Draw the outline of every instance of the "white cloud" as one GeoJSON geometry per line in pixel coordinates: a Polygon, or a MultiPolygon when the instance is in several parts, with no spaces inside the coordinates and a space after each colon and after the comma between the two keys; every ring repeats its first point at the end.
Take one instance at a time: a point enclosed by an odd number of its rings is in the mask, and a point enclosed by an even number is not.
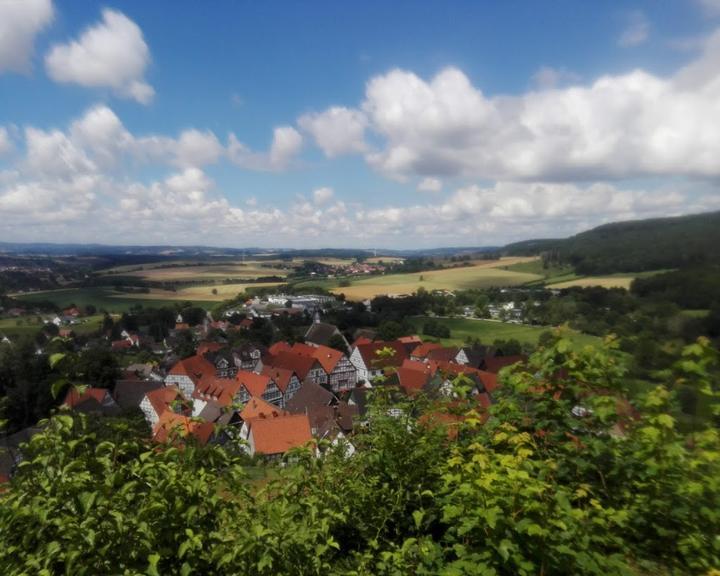
{"type": "Polygon", "coordinates": [[[439,178],[426,177],[420,181],[417,187],[418,191],[425,192],[431,192],[435,193],[441,191],[443,186],[442,182],[439,178]]]}
{"type": "Polygon", "coordinates": [[[271,171],[282,171],[288,168],[302,147],[303,141],[299,132],[290,126],[282,126],[274,128],[273,139],[269,152],[265,153],[254,152],[236,138],[234,132],[228,136],[227,155],[234,164],[250,170],[271,171]]]}
{"type": "Polygon", "coordinates": [[[45,61],[47,72],[53,80],[62,83],[73,83],[88,87],[110,87],[119,96],[133,99],[144,104],[150,103],[154,96],[154,90],[144,79],[145,70],[150,61],[150,53],[139,26],[120,12],[109,9],[103,9],[101,22],[85,30],[78,39],[65,44],[55,45],[46,56],[45,61]]]}
{"type": "Polygon", "coordinates": [[[313,202],[317,205],[323,205],[328,203],[334,196],[334,192],[332,188],[328,187],[322,187],[313,191],[313,202]]]}
{"type": "Polygon", "coordinates": [[[350,153],[360,153],[365,151],[366,147],[364,136],[367,120],[362,112],[344,107],[333,107],[323,112],[307,114],[300,117],[298,123],[301,128],[312,135],[318,147],[322,149],[326,156],[333,157],[350,153]]]}
{"type": "Polygon", "coordinates": [[[53,18],[53,8],[51,0],[2,0],[0,4],[0,73],[8,71],[13,72],[26,72],[30,70],[35,37],[45,28],[49,25],[53,18]]]}
{"type": "Polygon", "coordinates": [[[589,180],[666,175],[720,177],[720,132],[714,129],[720,122],[720,30],[707,39],[702,54],[672,76],[662,77],[640,70],[600,77],[592,83],[545,90],[534,90],[518,96],[486,97],[458,68],[447,68],[427,82],[409,71],[393,70],[370,80],[362,107],[380,146],[365,155],[369,165],[391,178],[459,176],[501,180],[589,180]]]}
{"type": "Polygon", "coordinates": [[[216,163],[224,151],[222,146],[215,135],[209,131],[202,132],[198,130],[193,129],[182,132],[177,143],[176,156],[176,161],[179,166],[201,166],[216,163]]]}
{"type": "Polygon", "coordinates": [[[650,24],[643,12],[637,10],[627,14],[627,23],[626,27],[621,34],[618,40],[618,44],[622,47],[634,47],[642,44],[646,42],[649,36],[650,28],[650,24]]]}

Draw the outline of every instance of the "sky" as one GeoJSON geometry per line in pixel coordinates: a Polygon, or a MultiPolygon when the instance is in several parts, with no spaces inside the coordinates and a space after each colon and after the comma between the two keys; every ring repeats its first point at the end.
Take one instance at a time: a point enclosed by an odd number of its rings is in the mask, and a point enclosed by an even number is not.
{"type": "Polygon", "coordinates": [[[528,238],[564,237],[606,222],[720,210],[720,0],[667,0],[583,2],[563,0],[337,2],[140,0],[102,2],[67,0],[0,0],[0,241],[189,245],[291,248],[410,248],[499,245],[528,238]]]}

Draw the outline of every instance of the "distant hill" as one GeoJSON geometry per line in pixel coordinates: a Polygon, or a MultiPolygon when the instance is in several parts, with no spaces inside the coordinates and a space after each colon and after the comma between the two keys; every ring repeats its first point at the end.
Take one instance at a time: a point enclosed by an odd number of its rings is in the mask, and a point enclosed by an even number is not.
{"type": "Polygon", "coordinates": [[[679,217],[650,219],[606,224],[565,239],[536,240],[524,241],[506,246],[502,252],[511,255],[527,255],[544,254],[552,259],[573,265],[579,274],[603,274],[619,272],[630,272],[720,264],[720,211],[679,217]]]}

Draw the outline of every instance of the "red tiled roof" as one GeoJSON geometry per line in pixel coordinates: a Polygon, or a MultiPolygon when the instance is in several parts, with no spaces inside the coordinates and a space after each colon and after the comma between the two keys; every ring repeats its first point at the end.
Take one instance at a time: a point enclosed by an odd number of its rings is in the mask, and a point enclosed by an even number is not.
{"type": "Polygon", "coordinates": [[[267,366],[284,368],[295,372],[301,380],[305,379],[312,368],[320,363],[314,357],[301,355],[288,351],[283,351],[269,356],[263,359],[263,364],[267,366]]]}
{"type": "Polygon", "coordinates": [[[245,421],[255,418],[273,418],[290,415],[289,413],[267,402],[261,398],[254,395],[245,405],[241,412],[239,413],[241,418],[245,421]]]}
{"type": "Polygon", "coordinates": [[[195,437],[199,443],[203,445],[207,443],[214,430],[214,425],[210,422],[199,422],[185,416],[167,410],[161,415],[159,420],[153,428],[153,440],[157,442],[164,443],[171,441],[175,441],[181,438],[186,438],[191,435],[195,437]]]}
{"type": "Polygon", "coordinates": [[[376,341],[371,343],[359,345],[356,347],[362,357],[365,364],[368,368],[376,368],[392,366],[401,366],[403,362],[407,357],[407,353],[403,345],[397,341],[376,341]],[[396,353],[392,356],[387,358],[379,358],[376,353],[388,347],[396,353]]]}
{"type": "Polygon", "coordinates": [[[454,347],[441,347],[429,351],[426,357],[429,360],[450,362],[454,360],[458,353],[458,349],[454,347]]]}
{"type": "Polygon", "coordinates": [[[268,353],[271,355],[276,355],[282,352],[286,352],[292,349],[291,345],[284,341],[281,341],[274,344],[269,348],[268,353]]]}
{"type": "Polygon", "coordinates": [[[208,396],[222,406],[227,406],[231,404],[241,385],[238,381],[234,380],[217,378],[213,375],[209,375],[198,382],[193,393],[193,397],[205,400],[208,396]]]}
{"type": "Polygon", "coordinates": [[[264,365],[262,369],[261,374],[272,378],[283,393],[284,394],[287,389],[294,374],[295,374],[293,370],[275,366],[264,365]]]}
{"type": "Polygon", "coordinates": [[[146,395],[156,414],[161,415],[167,410],[170,404],[177,400],[182,400],[183,397],[179,389],[173,386],[167,386],[148,392],[146,395]]]}
{"type": "Polygon", "coordinates": [[[370,338],[363,336],[358,337],[353,343],[353,347],[356,347],[360,345],[369,344],[373,342],[370,338]]]}
{"type": "Polygon", "coordinates": [[[421,392],[428,382],[431,376],[429,372],[417,370],[405,367],[399,367],[396,372],[399,384],[405,391],[406,393],[411,394],[421,392]]]}
{"type": "Polygon", "coordinates": [[[197,354],[179,361],[169,370],[169,375],[182,375],[190,377],[193,382],[197,385],[203,378],[211,374],[214,378],[215,370],[215,366],[201,355],[197,354]]]}
{"type": "Polygon", "coordinates": [[[111,344],[111,348],[114,349],[124,349],[131,348],[133,344],[130,340],[126,339],[122,339],[124,340],[117,340],[112,342],[111,344]]]}
{"type": "Polygon", "coordinates": [[[304,413],[297,415],[291,415],[274,418],[255,418],[248,421],[256,453],[272,455],[284,453],[293,448],[300,447],[312,441],[312,437],[309,419],[304,413]]]}
{"type": "Polygon", "coordinates": [[[92,387],[88,388],[81,394],[73,387],[68,391],[64,400],[63,405],[73,408],[88,400],[93,399],[101,404],[106,397],[109,396],[109,390],[102,388],[94,388],[92,387]]]}
{"type": "Polygon", "coordinates": [[[422,339],[417,335],[409,335],[411,336],[407,336],[399,337],[397,340],[402,343],[405,344],[413,343],[422,344],[422,339]]]}
{"type": "Polygon", "coordinates": [[[432,362],[428,363],[420,361],[416,361],[408,359],[405,359],[402,364],[401,368],[410,369],[426,373],[432,375],[436,374],[437,368],[437,364],[432,362]]]}
{"type": "Polygon", "coordinates": [[[429,342],[427,343],[422,343],[413,349],[411,353],[412,357],[426,358],[431,351],[438,349],[442,349],[444,347],[438,343],[429,342]]]}
{"type": "Polygon", "coordinates": [[[247,371],[241,370],[236,373],[235,379],[240,385],[244,386],[251,396],[261,396],[265,391],[271,380],[269,376],[262,374],[258,374],[247,371]]]}
{"type": "Polygon", "coordinates": [[[297,343],[292,347],[292,352],[302,355],[315,358],[320,364],[327,374],[331,374],[335,369],[337,365],[344,356],[342,352],[326,346],[321,345],[313,346],[309,346],[305,344],[297,343]]]}

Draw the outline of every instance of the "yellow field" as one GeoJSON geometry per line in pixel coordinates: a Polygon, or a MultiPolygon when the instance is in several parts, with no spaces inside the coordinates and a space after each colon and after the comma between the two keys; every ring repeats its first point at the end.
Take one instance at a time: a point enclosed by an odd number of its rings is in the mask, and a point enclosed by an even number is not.
{"type": "Polygon", "coordinates": [[[384,294],[390,295],[409,294],[422,287],[429,291],[434,290],[446,290],[514,286],[539,279],[538,275],[534,274],[504,270],[503,267],[520,262],[528,261],[527,258],[514,257],[491,261],[484,261],[472,266],[408,274],[394,274],[365,278],[357,280],[351,279],[351,286],[332,289],[337,293],[343,292],[349,300],[360,300],[384,294]]]}
{"type": "Polygon", "coordinates": [[[144,265],[142,270],[138,270],[137,267],[117,267],[106,272],[141,278],[145,280],[163,282],[175,282],[199,280],[216,280],[228,278],[256,278],[266,276],[276,276],[285,277],[288,271],[277,267],[270,268],[261,266],[259,262],[231,263],[200,265],[191,265],[167,267],[158,267],[158,265],[144,265]]]}
{"type": "Polygon", "coordinates": [[[389,264],[402,263],[405,259],[401,257],[383,256],[379,256],[377,257],[371,257],[365,259],[365,263],[372,264],[376,264],[381,262],[385,264],[389,264]]]}
{"type": "Polygon", "coordinates": [[[546,287],[553,289],[560,289],[574,287],[592,287],[615,288],[622,288],[629,289],[634,277],[616,277],[610,276],[608,277],[589,277],[579,278],[572,280],[549,285],[546,287]]]}
{"type": "Polygon", "coordinates": [[[176,300],[183,301],[187,300],[210,301],[221,301],[233,298],[239,293],[243,292],[248,288],[262,288],[276,286],[281,283],[240,283],[236,284],[224,284],[201,286],[194,286],[180,289],[174,291],[155,289],[151,289],[150,293],[136,294],[121,293],[118,297],[133,299],[150,300],[176,300]],[[217,290],[215,295],[212,290],[217,290]]]}

